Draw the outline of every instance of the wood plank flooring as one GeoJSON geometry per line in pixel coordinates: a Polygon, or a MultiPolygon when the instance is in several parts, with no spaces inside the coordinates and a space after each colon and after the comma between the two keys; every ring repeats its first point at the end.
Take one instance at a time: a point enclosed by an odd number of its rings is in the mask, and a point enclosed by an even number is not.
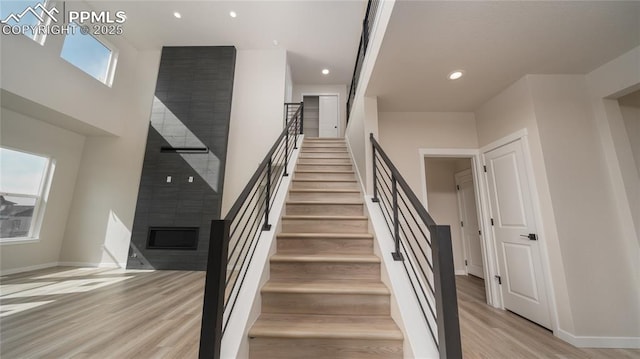
{"type": "Polygon", "coordinates": [[[20,358],[197,358],[198,349],[205,272],[174,271],[128,271],[116,269],[53,268],[44,270],[2,277],[0,289],[0,355],[1,359],[20,358]],[[18,311],[27,307],[31,302],[33,307],[29,309],[18,311]]]}
{"type": "Polygon", "coordinates": [[[553,336],[551,332],[508,311],[498,310],[487,305],[485,299],[484,280],[471,276],[456,276],[463,354],[465,359],[514,358],[526,358],[603,359],[608,358],[625,359],[640,358],[640,350],[610,349],[583,349],[577,348],[553,336]]]}
{"type": "MultiPolygon", "coordinates": [[[[168,271],[131,271],[107,269],[64,268],[60,267],[0,277],[0,359],[31,358],[197,358],[204,277],[204,272],[168,271]]],[[[640,358],[640,350],[608,349],[578,349],[552,336],[550,332],[511,313],[491,308],[485,304],[482,279],[458,276],[457,280],[464,354],[466,359],[483,358],[544,358],[565,359],[590,358],[599,359],[610,358],[631,359],[640,358]]]]}

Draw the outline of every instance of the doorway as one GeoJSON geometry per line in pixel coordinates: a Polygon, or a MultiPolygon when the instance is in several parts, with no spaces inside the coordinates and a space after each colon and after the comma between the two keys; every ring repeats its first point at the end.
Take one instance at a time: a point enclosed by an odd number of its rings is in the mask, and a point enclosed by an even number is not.
{"type": "Polygon", "coordinates": [[[303,95],[304,108],[303,113],[305,135],[311,137],[332,138],[336,138],[340,137],[339,95],[326,94],[328,95],[303,95]]]}
{"type": "Polygon", "coordinates": [[[456,275],[472,275],[481,279],[485,278],[484,269],[479,214],[475,192],[475,187],[472,170],[472,158],[452,157],[424,157],[424,164],[428,210],[438,224],[450,225],[455,269],[456,275]]]}

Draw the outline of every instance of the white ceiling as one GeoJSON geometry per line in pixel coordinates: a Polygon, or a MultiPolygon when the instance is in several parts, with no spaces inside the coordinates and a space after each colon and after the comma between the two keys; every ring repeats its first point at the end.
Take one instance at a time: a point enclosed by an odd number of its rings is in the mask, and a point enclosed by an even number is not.
{"type": "Polygon", "coordinates": [[[128,1],[112,1],[90,0],[88,4],[96,10],[125,11],[127,17],[124,28],[124,36],[135,47],[142,50],[158,48],[162,46],[211,46],[234,45],[238,50],[253,49],[287,49],[294,83],[303,84],[350,84],[366,5],[366,0],[350,0],[334,1],[326,0],[304,1],[297,0],[279,1],[260,0],[256,1],[160,1],[156,0],[128,1]],[[320,74],[323,68],[329,68],[331,72],[327,77],[320,74]],[[239,15],[235,19],[228,16],[231,9],[239,15]],[[176,19],[172,14],[177,11],[181,13],[182,19],[176,19]],[[277,40],[279,44],[275,47],[272,40],[277,40]]]}
{"type": "Polygon", "coordinates": [[[367,90],[367,95],[378,96],[378,104],[381,111],[473,111],[484,102],[526,74],[585,74],[640,44],[640,1],[607,1],[601,2],[581,1],[397,1],[367,90]],[[465,69],[465,77],[456,81],[448,80],[447,75],[455,69],[465,69]]]}

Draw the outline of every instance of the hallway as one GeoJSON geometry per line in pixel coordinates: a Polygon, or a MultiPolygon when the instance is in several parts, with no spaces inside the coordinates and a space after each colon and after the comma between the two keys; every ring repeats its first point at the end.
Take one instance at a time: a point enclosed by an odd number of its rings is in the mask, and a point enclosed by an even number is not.
{"type": "Polygon", "coordinates": [[[551,332],[525,319],[510,312],[493,308],[486,304],[483,279],[472,276],[456,276],[456,284],[458,291],[458,300],[463,353],[465,359],[522,358],[546,358],[581,359],[589,358],[598,359],[612,358],[623,359],[640,358],[640,350],[622,349],[583,349],[577,348],[553,336],[551,332]]]}

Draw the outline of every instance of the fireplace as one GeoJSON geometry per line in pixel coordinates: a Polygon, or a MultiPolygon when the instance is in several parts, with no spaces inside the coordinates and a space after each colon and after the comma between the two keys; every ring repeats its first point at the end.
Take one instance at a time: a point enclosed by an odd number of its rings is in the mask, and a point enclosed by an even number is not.
{"type": "Polygon", "coordinates": [[[149,230],[147,245],[147,249],[160,249],[183,250],[197,250],[199,228],[195,227],[150,227],[149,230]]]}

